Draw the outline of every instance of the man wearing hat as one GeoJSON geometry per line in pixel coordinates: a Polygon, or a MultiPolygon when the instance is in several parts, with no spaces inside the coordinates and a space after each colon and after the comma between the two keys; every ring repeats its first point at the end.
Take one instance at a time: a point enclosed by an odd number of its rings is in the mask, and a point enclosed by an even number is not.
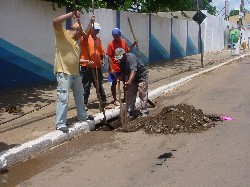
{"type": "Polygon", "coordinates": [[[81,49],[80,70],[82,78],[82,82],[84,90],[84,102],[86,106],[87,106],[90,93],[91,84],[93,83],[96,88],[93,75],[91,67],[92,68],[94,68],[94,73],[97,78],[98,83],[99,87],[99,91],[101,98],[103,106],[104,108],[106,104],[106,97],[105,92],[103,86],[103,77],[102,70],[101,68],[105,65],[104,56],[104,51],[101,40],[97,35],[100,32],[101,28],[100,24],[95,22],[93,27],[93,22],[89,24],[89,35],[88,32],[88,28],[86,31],[88,36],[84,36],[80,38],[81,49]]]}
{"type": "Polygon", "coordinates": [[[141,111],[142,117],[144,117],[148,115],[147,107],[148,93],[148,71],[143,64],[134,54],[130,53],[126,53],[124,49],[122,48],[117,48],[115,51],[115,59],[118,60],[121,71],[121,74],[122,78],[127,77],[128,77],[128,81],[127,79],[125,83],[125,88],[127,91],[127,106],[128,116],[132,116],[134,115],[135,105],[137,93],[138,91],[141,105],[141,111]]]}
{"type": "Polygon", "coordinates": [[[107,52],[107,54],[109,58],[109,79],[111,83],[111,91],[113,98],[114,101],[113,101],[115,105],[119,106],[120,104],[116,96],[116,91],[117,79],[120,75],[121,74],[120,67],[117,60],[115,58],[115,50],[118,48],[122,48],[126,51],[124,52],[130,52],[133,48],[138,42],[136,40],[129,48],[127,45],[126,40],[121,38],[121,32],[119,28],[113,28],[112,31],[113,40],[112,41],[108,43],[107,52]]]}
{"type": "Polygon", "coordinates": [[[55,62],[54,71],[56,75],[57,81],[57,95],[56,118],[55,122],[56,124],[56,129],[66,133],[68,132],[68,128],[66,124],[67,120],[68,102],[69,93],[70,89],[72,89],[76,106],[78,120],[83,121],[87,120],[89,118],[86,113],[83,97],[83,90],[81,82],[81,78],[79,70],[79,61],[80,49],[76,41],[84,34],[80,28],[78,24],[73,24],[70,30],[66,30],[62,27],[62,23],[68,19],[74,18],[75,19],[79,19],[80,15],[78,11],[76,12],[74,11],[69,13],[65,14],[53,19],[53,23],[56,41],[55,42],[56,51],[55,54],[55,62]]]}

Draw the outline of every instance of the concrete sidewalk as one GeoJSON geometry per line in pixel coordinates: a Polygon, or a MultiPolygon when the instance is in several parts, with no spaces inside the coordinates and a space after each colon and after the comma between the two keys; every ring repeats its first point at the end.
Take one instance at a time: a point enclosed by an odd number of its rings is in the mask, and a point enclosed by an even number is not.
{"type": "MultiPolygon", "coordinates": [[[[64,134],[59,131],[55,131],[54,119],[55,115],[55,103],[56,97],[55,84],[50,87],[45,89],[27,90],[20,93],[9,93],[5,98],[1,98],[2,102],[7,102],[12,99],[12,104],[18,103],[25,114],[20,117],[4,113],[1,116],[1,125],[0,130],[1,134],[0,141],[3,150],[0,154],[0,168],[5,168],[29,158],[70,139],[94,129],[96,124],[100,123],[103,117],[102,113],[98,113],[95,90],[93,88],[91,91],[89,108],[89,112],[95,116],[95,120],[82,123],[75,123],[76,119],[76,112],[74,108],[74,104],[72,94],[70,96],[70,108],[73,109],[68,112],[68,121],[71,126],[69,134],[64,134]],[[18,102],[22,97],[28,95],[22,102],[18,102]],[[16,101],[12,98],[18,98],[16,101]]],[[[154,99],[163,93],[170,91],[180,85],[185,83],[194,77],[212,70],[232,62],[248,55],[249,51],[239,56],[234,56],[230,57],[230,51],[219,51],[221,52],[209,53],[204,54],[204,68],[201,68],[200,55],[189,56],[184,58],[162,63],[160,63],[149,66],[149,95],[150,99],[154,99]]],[[[107,120],[108,119],[119,116],[119,107],[111,105],[112,109],[106,111],[107,120]]],[[[110,85],[105,80],[104,87],[107,95],[110,95],[110,85]]],[[[112,102],[112,99],[108,97],[108,102],[112,102]]]]}

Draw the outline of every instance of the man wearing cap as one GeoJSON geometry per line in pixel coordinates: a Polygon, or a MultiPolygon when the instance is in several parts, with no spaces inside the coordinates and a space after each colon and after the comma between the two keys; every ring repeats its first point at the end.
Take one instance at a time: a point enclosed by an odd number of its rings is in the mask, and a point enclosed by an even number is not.
{"type": "MultiPolygon", "coordinates": [[[[86,106],[87,106],[90,93],[91,84],[93,83],[95,87],[96,87],[93,76],[97,77],[98,84],[99,86],[99,90],[98,90],[100,94],[103,106],[104,108],[106,104],[106,97],[105,92],[103,86],[103,77],[102,70],[101,68],[105,65],[104,56],[104,51],[101,40],[97,35],[100,32],[101,28],[100,24],[95,22],[93,28],[93,22],[89,24],[90,26],[90,30],[89,35],[81,37],[80,41],[81,47],[80,71],[81,72],[83,88],[84,88],[84,102],[86,106]],[[92,68],[94,68],[94,76],[92,72],[92,68]]],[[[88,33],[88,29],[85,31],[88,33]]]]}
{"type": "Polygon", "coordinates": [[[68,132],[68,128],[66,125],[67,120],[68,102],[69,93],[70,89],[72,89],[76,106],[78,120],[83,121],[88,119],[85,108],[83,96],[83,90],[81,82],[81,78],[79,70],[79,61],[80,49],[76,41],[84,34],[78,24],[73,24],[70,30],[66,30],[62,27],[62,23],[68,19],[75,18],[79,19],[80,15],[78,11],[76,13],[75,11],[60,16],[54,19],[53,18],[53,23],[55,35],[55,45],[56,49],[55,56],[55,62],[54,71],[56,75],[57,79],[57,96],[56,119],[56,129],[64,132],[68,132]]]}
{"type": "Polygon", "coordinates": [[[113,40],[112,41],[108,43],[107,52],[108,58],[109,56],[108,62],[109,60],[109,79],[112,84],[111,85],[111,92],[114,100],[114,104],[119,106],[120,104],[118,100],[117,101],[116,92],[117,78],[120,76],[121,72],[118,60],[115,59],[115,50],[118,48],[122,48],[126,51],[124,52],[130,52],[133,48],[138,42],[136,40],[129,48],[126,42],[126,40],[121,38],[121,32],[119,28],[114,28],[112,31],[113,40]]]}
{"type": "Polygon", "coordinates": [[[127,91],[127,106],[128,116],[133,116],[134,114],[137,92],[139,92],[139,96],[141,105],[141,111],[142,117],[144,117],[148,115],[147,107],[148,91],[148,71],[143,64],[134,54],[130,53],[126,53],[124,49],[122,48],[117,48],[115,51],[115,59],[118,60],[120,66],[122,77],[127,76],[128,78],[125,83],[125,88],[127,91]]]}

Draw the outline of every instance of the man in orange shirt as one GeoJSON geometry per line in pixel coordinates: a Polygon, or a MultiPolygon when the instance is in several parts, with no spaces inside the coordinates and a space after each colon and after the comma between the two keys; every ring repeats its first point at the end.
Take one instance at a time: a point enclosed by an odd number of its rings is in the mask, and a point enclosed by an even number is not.
{"type": "Polygon", "coordinates": [[[121,32],[119,28],[114,28],[112,31],[113,40],[112,41],[108,43],[107,51],[107,55],[109,56],[108,62],[109,60],[109,79],[111,79],[111,91],[114,101],[113,101],[115,105],[119,106],[120,104],[116,96],[116,90],[117,80],[119,76],[120,78],[121,72],[119,62],[119,61],[115,59],[115,50],[118,48],[122,48],[124,49],[126,53],[131,51],[133,48],[138,42],[136,40],[129,48],[127,45],[126,40],[121,38],[121,32]]]}
{"type": "Polygon", "coordinates": [[[91,84],[93,83],[96,88],[93,75],[91,67],[95,69],[94,70],[95,75],[97,74],[99,89],[99,91],[103,105],[103,108],[106,104],[106,97],[104,89],[102,83],[103,85],[103,77],[102,70],[101,68],[105,65],[104,56],[104,51],[101,40],[97,35],[100,32],[101,28],[100,24],[96,23],[94,23],[94,29],[92,26],[90,29],[90,34],[86,37],[81,37],[80,41],[81,47],[80,71],[82,78],[82,82],[84,90],[84,102],[87,107],[87,105],[90,93],[91,84]]]}

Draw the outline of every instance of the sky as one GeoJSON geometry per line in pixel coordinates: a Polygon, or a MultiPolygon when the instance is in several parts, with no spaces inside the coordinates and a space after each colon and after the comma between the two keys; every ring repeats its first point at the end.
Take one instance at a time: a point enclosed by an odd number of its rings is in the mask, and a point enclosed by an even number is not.
{"type": "MultiPolygon", "coordinates": [[[[229,13],[232,9],[236,10],[239,10],[240,8],[240,4],[241,0],[228,0],[229,2],[229,13]]],[[[223,8],[225,5],[225,0],[212,0],[212,1],[211,5],[216,6],[217,10],[218,11],[220,12],[223,8]]],[[[243,0],[245,1],[244,4],[246,9],[250,10],[250,3],[249,5],[250,0],[243,0]]],[[[222,11],[223,13],[218,14],[221,15],[225,12],[225,11],[224,10],[222,11]]]]}

